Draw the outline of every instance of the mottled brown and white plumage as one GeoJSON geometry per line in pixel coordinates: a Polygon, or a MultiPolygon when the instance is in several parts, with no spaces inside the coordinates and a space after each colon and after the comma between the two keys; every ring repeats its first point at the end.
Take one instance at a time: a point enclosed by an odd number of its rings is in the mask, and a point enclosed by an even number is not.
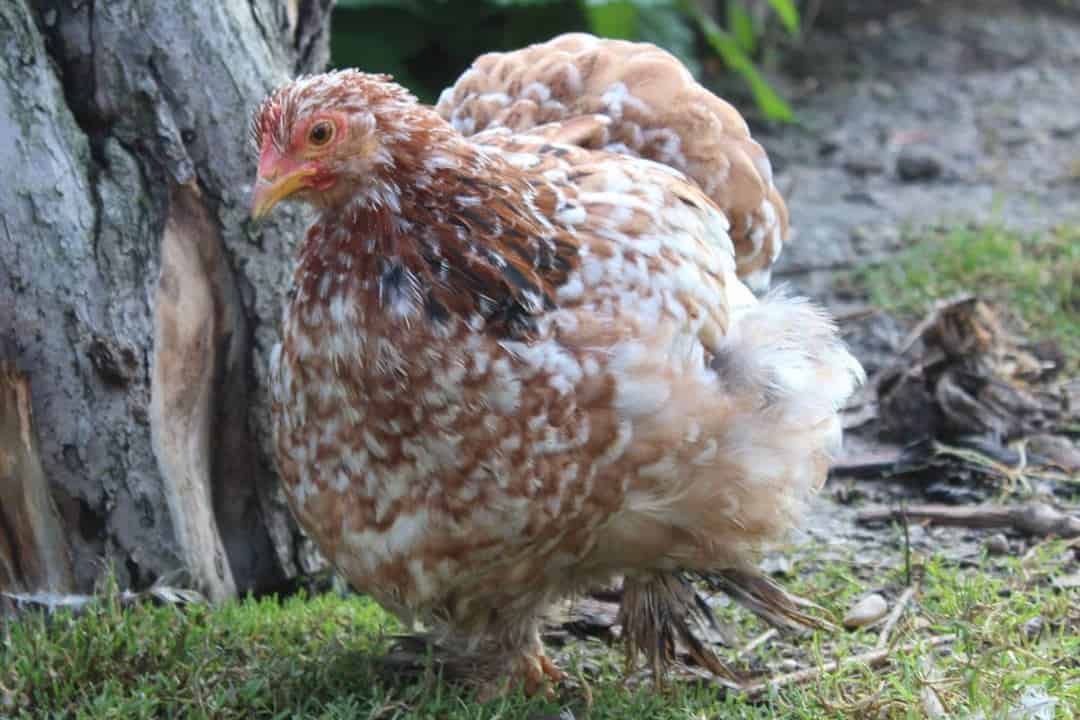
{"type": "Polygon", "coordinates": [[[768,289],[771,270],[788,236],[788,210],[773,182],[771,164],[763,148],[751,137],[746,122],[733,106],[702,87],[676,57],[654,45],[594,37],[572,32],[517,51],[482,55],[440,98],[436,110],[466,136],[499,126],[515,132],[529,132],[549,122],[548,136],[561,142],[654,160],[686,173],[715,202],[731,223],[729,234],[735,247],[738,276],[756,292],[768,289]],[[580,119],[567,129],[560,123],[571,118],[580,119]]]}
{"type": "MultiPolygon", "coordinates": [[[[862,373],[824,313],[802,300],[775,293],[758,302],[738,278],[728,216],[696,182],[668,165],[558,140],[597,132],[595,118],[568,117],[522,133],[500,126],[467,136],[384,76],[341,71],[293,81],[266,99],[252,125],[261,160],[254,204],[257,217],[286,196],[308,202],[320,211],[302,244],[272,372],[277,462],[292,509],[325,556],[357,587],[403,618],[417,617],[441,631],[448,645],[507,662],[530,690],[560,675],[544,656],[537,632],[540,613],[556,599],[599,581],[623,574],[632,605],[671,611],[681,571],[720,572],[750,601],[793,616],[798,610],[751,570],[756,550],[788,531],[806,495],[821,483],[839,430],[837,413],[862,373]]],[[[626,619],[640,647],[656,628],[641,616],[626,619]]],[[[617,80],[624,107],[636,107],[632,88],[649,87],[623,75],[617,80]]]]}

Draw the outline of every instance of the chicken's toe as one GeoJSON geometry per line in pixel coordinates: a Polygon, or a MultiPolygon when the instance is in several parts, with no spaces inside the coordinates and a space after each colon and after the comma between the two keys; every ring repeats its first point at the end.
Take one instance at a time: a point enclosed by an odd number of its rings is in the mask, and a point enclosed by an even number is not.
{"type": "Polygon", "coordinates": [[[519,655],[513,659],[509,675],[491,680],[482,686],[477,696],[478,702],[485,703],[503,696],[514,688],[520,687],[527,696],[543,695],[550,700],[555,699],[556,687],[567,677],[548,656],[542,653],[529,653],[519,655]]]}
{"type": "Polygon", "coordinates": [[[555,662],[545,655],[539,655],[539,661],[543,672],[549,682],[558,685],[568,678],[567,674],[559,669],[555,662]]]}

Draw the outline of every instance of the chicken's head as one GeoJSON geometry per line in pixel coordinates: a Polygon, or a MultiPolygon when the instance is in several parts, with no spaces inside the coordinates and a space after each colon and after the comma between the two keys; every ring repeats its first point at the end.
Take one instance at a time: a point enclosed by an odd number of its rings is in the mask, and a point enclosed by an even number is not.
{"type": "Polygon", "coordinates": [[[253,116],[251,136],[259,157],[252,211],[255,220],[265,215],[279,202],[288,198],[325,208],[340,207],[352,200],[385,201],[387,188],[392,185],[398,146],[415,141],[413,128],[418,125],[411,116],[421,110],[414,97],[387,76],[344,70],[295,80],[278,89],[265,100],[253,116]]]}

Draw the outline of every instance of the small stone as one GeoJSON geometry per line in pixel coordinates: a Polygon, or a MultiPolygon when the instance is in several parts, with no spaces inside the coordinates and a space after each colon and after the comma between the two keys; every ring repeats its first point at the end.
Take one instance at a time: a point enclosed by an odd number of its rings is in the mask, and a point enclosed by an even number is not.
{"type": "Polygon", "coordinates": [[[1080,448],[1067,437],[1044,433],[1029,438],[1028,447],[1029,458],[1034,455],[1042,456],[1048,464],[1056,465],[1069,473],[1080,472],[1080,448]]]}
{"type": "Polygon", "coordinates": [[[928,148],[911,145],[901,149],[896,161],[897,174],[902,181],[909,182],[916,182],[932,180],[942,175],[944,167],[939,156],[928,148]]]}
{"type": "Polygon", "coordinates": [[[991,555],[998,556],[1007,554],[1010,548],[1008,540],[1003,533],[996,533],[985,540],[984,546],[987,552],[991,555]]]}
{"type": "Polygon", "coordinates": [[[897,93],[896,87],[886,82],[871,82],[870,89],[872,94],[878,99],[887,101],[896,97],[897,93]]]}
{"type": "Polygon", "coordinates": [[[1063,121],[1060,121],[1051,127],[1051,133],[1054,137],[1063,139],[1068,138],[1080,133],[1080,121],[1072,119],[1068,119],[1063,121]]]}
{"type": "Polygon", "coordinates": [[[926,545],[931,544],[929,541],[929,531],[925,526],[917,524],[913,524],[908,527],[908,541],[912,546],[921,545],[926,545]]]}
{"type": "Polygon", "coordinates": [[[885,616],[888,610],[888,604],[884,597],[879,594],[875,593],[866,596],[854,604],[843,618],[844,627],[851,630],[871,625],[885,616]]]}
{"type": "Polygon", "coordinates": [[[885,167],[880,158],[874,155],[857,155],[845,159],[842,166],[845,171],[853,175],[860,177],[864,177],[870,175],[876,175],[885,172],[885,167]]]}
{"type": "Polygon", "coordinates": [[[847,136],[840,132],[833,132],[824,137],[821,141],[818,148],[819,156],[824,158],[832,156],[844,146],[847,142],[847,136]]]}
{"type": "Polygon", "coordinates": [[[530,720],[575,720],[575,717],[572,711],[568,709],[562,709],[558,715],[552,714],[539,714],[530,716],[530,720]]]}
{"type": "Polygon", "coordinates": [[[765,557],[760,565],[760,569],[767,574],[777,576],[783,576],[790,575],[793,568],[793,562],[787,555],[780,553],[774,553],[765,557]]]}
{"type": "Polygon", "coordinates": [[[579,667],[583,675],[587,677],[596,677],[600,675],[603,670],[601,664],[593,660],[587,659],[580,661],[579,667]]]}
{"type": "Polygon", "coordinates": [[[1076,572],[1066,575],[1060,575],[1053,578],[1051,583],[1054,587],[1065,590],[1066,589],[1071,589],[1080,588],[1080,572],[1076,572]]]}
{"type": "Polygon", "coordinates": [[[857,190],[856,191],[845,193],[842,197],[845,202],[849,202],[855,204],[859,204],[873,207],[875,206],[879,206],[879,204],[871,193],[865,191],[857,190]]]}

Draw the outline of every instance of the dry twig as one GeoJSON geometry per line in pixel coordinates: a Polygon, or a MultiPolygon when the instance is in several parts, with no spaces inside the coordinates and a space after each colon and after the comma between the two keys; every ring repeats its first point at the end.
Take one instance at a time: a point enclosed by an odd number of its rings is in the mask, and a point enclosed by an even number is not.
{"type": "Polygon", "coordinates": [[[770,628],[753,639],[737,652],[737,658],[741,658],[747,655],[760,646],[778,634],[777,628],[770,628]]]}
{"type": "MultiPolygon", "coordinates": [[[[742,687],[742,692],[750,698],[755,698],[772,689],[779,689],[789,686],[820,680],[822,676],[853,665],[864,664],[870,667],[877,667],[887,663],[897,650],[893,649],[875,649],[875,650],[857,655],[841,660],[833,660],[815,668],[808,668],[781,675],[774,678],[742,687]]],[[[930,649],[950,643],[956,639],[955,633],[931,638],[927,644],[930,649]]],[[[901,647],[900,652],[910,652],[920,647],[920,643],[911,643],[901,647]]]]}
{"type": "Polygon", "coordinates": [[[1080,536],[1080,518],[1065,514],[1044,503],[1035,502],[1017,506],[983,505],[963,507],[935,504],[909,506],[903,509],[885,508],[873,508],[860,512],[857,519],[862,523],[869,523],[906,518],[910,521],[926,521],[938,524],[978,528],[1002,528],[1011,529],[1035,536],[1055,535],[1062,538],[1072,538],[1080,536]]]}
{"type": "Polygon", "coordinates": [[[876,649],[883,649],[888,647],[890,637],[895,627],[899,621],[906,607],[919,588],[918,583],[916,583],[907,587],[898,599],[880,632],[876,645],[876,649]]]}
{"type": "Polygon", "coordinates": [[[936,720],[949,717],[934,685],[940,679],[940,674],[930,655],[926,655],[920,658],[919,665],[922,676],[922,687],[920,691],[920,699],[925,716],[931,720],[936,720]]]}

